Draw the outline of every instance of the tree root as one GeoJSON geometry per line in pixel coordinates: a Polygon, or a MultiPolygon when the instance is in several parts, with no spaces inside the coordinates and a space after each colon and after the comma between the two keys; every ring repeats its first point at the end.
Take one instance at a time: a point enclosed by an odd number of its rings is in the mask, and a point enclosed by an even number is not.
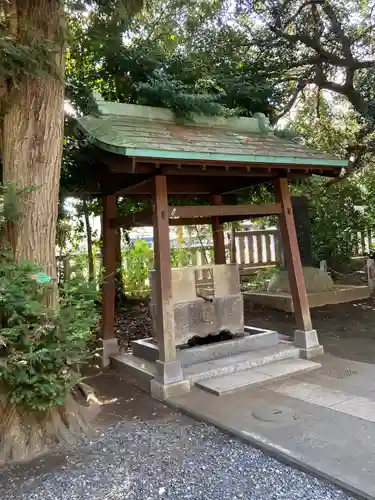
{"type": "Polygon", "coordinates": [[[95,391],[91,386],[83,382],[80,382],[77,384],[77,388],[82,394],[85,398],[86,402],[90,404],[95,404],[100,405],[102,404],[100,400],[96,397],[95,391]]]}
{"type": "Polygon", "coordinates": [[[0,464],[12,462],[18,462],[34,458],[38,455],[58,446],[74,443],[77,439],[89,431],[92,414],[87,407],[81,405],[69,394],[64,405],[59,407],[42,412],[29,412],[6,401],[0,401],[0,464]]]}

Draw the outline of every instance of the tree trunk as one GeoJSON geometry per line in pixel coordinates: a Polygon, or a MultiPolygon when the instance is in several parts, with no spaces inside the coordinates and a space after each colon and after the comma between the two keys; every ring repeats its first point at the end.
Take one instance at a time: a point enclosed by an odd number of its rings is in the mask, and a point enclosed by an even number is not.
{"type": "MultiPolygon", "coordinates": [[[[17,88],[7,88],[1,102],[6,104],[2,126],[3,183],[14,185],[20,193],[18,201],[20,216],[10,227],[8,238],[17,261],[31,261],[56,280],[56,232],[64,118],[64,88],[63,79],[65,56],[63,35],[65,26],[63,4],[60,0],[9,0],[6,4],[9,35],[18,43],[28,46],[48,42],[55,48],[50,74],[42,74],[37,78],[24,74],[17,75],[17,88]]],[[[47,411],[26,412],[19,406],[14,404],[8,394],[4,392],[0,407],[0,461],[27,457],[43,450],[46,445],[70,442],[73,437],[85,430],[86,426],[76,402],[68,394],[64,403],[47,411]]],[[[46,295],[46,304],[50,307],[57,307],[58,291],[56,281],[52,291],[46,295]]]]}
{"type": "MultiPolygon", "coordinates": [[[[18,82],[18,89],[10,89],[8,93],[2,131],[3,159],[3,183],[13,183],[21,193],[19,199],[21,218],[12,228],[10,242],[17,261],[26,260],[35,263],[56,281],[56,224],[57,220],[60,171],[63,138],[64,88],[63,80],[64,60],[64,17],[60,2],[56,0],[17,0],[12,2],[12,25],[13,34],[20,43],[30,43],[30,38],[51,40],[56,46],[56,52],[54,58],[54,68],[50,75],[44,75],[38,78],[25,75],[21,75],[18,82]]],[[[56,306],[57,292],[55,297],[52,293],[48,305],[56,306]]]]}
{"type": "Polygon", "coordinates": [[[89,277],[90,281],[94,281],[95,276],[94,273],[94,262],[93,249],[92,234],[92,230],[89,217],[89,212],[86,197],[83,200],[83,212],[85,221],[86,231],[87,242],[88,260],[88,265],[89,277]]]}

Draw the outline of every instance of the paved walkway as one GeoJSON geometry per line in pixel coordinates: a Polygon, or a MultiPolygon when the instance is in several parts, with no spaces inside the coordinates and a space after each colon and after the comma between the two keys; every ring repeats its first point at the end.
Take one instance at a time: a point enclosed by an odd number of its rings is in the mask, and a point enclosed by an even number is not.
{"type": "Polygon", "coordinates": [[[95,384],[103,398],[104,404],[97,435],[76,446],[40,458],[30,463],[8,468],[0,472],[0,500],[227,500],[349,500],[353,498],[336,487],[283,464],[248,445],[221,432],[216,428],[195,421],[161,404],[127,384],[123,378],[109,374],[90,380],[95,384]]]}
{"type": "MultiPolygon", "coordinates": [[[[368,363],[375,363],[375,333],[374,329],[375,319],[375,297],[364,301],[333,305],[311,309],[312,320],[314,328],[318,331],[319,339],[324,348],[325,352],[341,358],[368,363]]],[[[293,315],[271,309],[255,308],[251,310],[245,310],[245,324],[273,330],[286,335],[291,335],[295,328],[295,321],[293,315]]]]}
{"type": "Polygon", "coordinates": [[[259,388],[251,389],[220,397],[202,391],[196,388],[189,394],[181,398],[176,399],[172,403],[194,417],[215,424],[220,428],[239,436],[254,445],[291,464],[329,480],[364,498],[375,499],[375,455],[374,451],[375,431],[375,365],[338,358],[331,355],[325,355],[319,360],[322,364],[322,368],[311,373],[259,388]]]}

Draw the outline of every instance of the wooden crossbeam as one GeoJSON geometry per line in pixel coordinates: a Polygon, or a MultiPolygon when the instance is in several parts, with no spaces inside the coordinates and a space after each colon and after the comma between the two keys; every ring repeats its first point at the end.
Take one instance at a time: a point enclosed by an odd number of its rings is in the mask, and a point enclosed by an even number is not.
{"type": "MultiPolygon", "coordinates": [[[[212,223],[212,217],[218,217],[220,223],[236,221],[258,217],[274,215],[279,215],[281,212],[281,206],[278,202],[273,204],[246,205],[194,206],[177,206],[169,207],[169,225],[173,226],[186,225],[204,225],[212,223]]],[[[122,227],[127,228],[134,227],[153,226],[153,216],[151,211],[142,211],[123,216],[119,216],[111,220],[111,227],[122,227]]]]}
{"type": "MultiPolygon", "coordinates": [[[[246,188],[251,185],[260,181],[264,181],[267,179],[242,178],[230,177],[232,178],[222,177],[208,177],[189,175],[183,177],[176,175],[167,177],[168,197],[172,195],[205,195],[235,192],[246,188]]],[[[142,195],[151,196],[153,192],[153,178],[142,179],[131,185],[125,186],[115,192],[119,196],[133,197],[142,195]]]]}
{"type": "Polygon", "coordinates": [[[121,227],[125,228],[138,227],[153,226],[153,217],[152,212],[148,211],[140,211],[142,212],[137,212],[130,214],[116,217],[111,220],[111,227],[121,227]]]}
{"type": "Polygon", "coordinates": [[[182,219],[198,217],[209,217],[232,216],[257,217],[262,216],[279,215],[281,212],[281,203],[273,203],[271,204],[247,205],[238,205],[200,206],[190,205],[169,207],[169,218],[180,218],[182,219]]]}
{"type": "MultiPolygon", "coordinates": [[[[135,214],[130,214],[123,216],[119,216],[111,221],[112,227],[120,227],[127,228],[136,227],[153,226],[153,218],[151,212],[140,212],[135,214]]],[[[206,225],[211,224],[212,221],[211,218],[205,218],[197,217],[195,218],[182,219],[180,218],[173,218],[169,219],[169,226],[192,225],[206,225]]],[[[228,219],[222,222],[230,222],[228,219]]]]}
{"type": "MultiPolygon", "coordinates": [[[[191,176],[187,176],[183,179],[177,176],[167,177],[168,195],[181,194],[181,195],[190,194],[194,195],[209,194],[215,189],[215,183],[209,178],[195,178],[191,176]]],[[[151,196],[153,193],[154,178],[150,178],[141,181],[136,184],[120,189],[116,194],[120,196],[129,196],[143,194],[151,196]]],[[[234,188],[238,187],[240,180],[236,178],[235,182],[230,183],[230,187],[234,186],[234,188]]]]}

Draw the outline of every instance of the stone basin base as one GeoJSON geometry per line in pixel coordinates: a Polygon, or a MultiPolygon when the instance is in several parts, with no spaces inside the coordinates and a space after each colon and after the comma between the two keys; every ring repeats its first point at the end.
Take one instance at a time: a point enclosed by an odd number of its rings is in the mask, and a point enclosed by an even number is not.
{"type": "MultiPolygon", "coordinates": [[[[275,346],[279,343],[279,334],[275,331],[245,326],[243,335],[229,340],[198,346],[187,348],[177,348],[177,357],[180,361],[183,367],[192,365],[203,362],[212,361],[222,357],[233,356],[246,352],[258,349],[263,349],[268,347],[275,346]]],[[[133,355],[151,362],[155,362],[159,357],[159,348],[157,343],[151,338],[132,341],[132,347],[133,355]]]]}
{"type": "MultiPolygon", "coordinates": [[[[338,285],[332,290],[322,292],[308,293],[309,308],[312,308],[335,304],[351,302],[362,300],[369,298],[370,294],[368,286],[360,286],[338,285]]],[[[294,308],[291,294],[285,293],[257,292],[243,292],[244,304],[244,308],[246,309],[253,305],[258,305],[288,312],[294,312],[294,308]]]]}

